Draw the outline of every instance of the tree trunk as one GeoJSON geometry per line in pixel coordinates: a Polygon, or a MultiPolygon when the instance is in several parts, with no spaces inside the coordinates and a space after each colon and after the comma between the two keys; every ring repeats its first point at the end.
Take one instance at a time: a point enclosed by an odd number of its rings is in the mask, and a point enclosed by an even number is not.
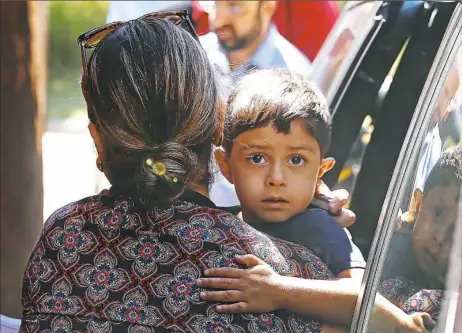
{"type": "Polygon", "coordinates": [[[21,315],[21,293],[24,270],[32,249],[36,242],[43,224],[42,154],[41,150],[44,114],[46,105],[47,12],[46,2],[36,2],[14,1],[7,2],[1,1],[0,5],[1,13],[1,45],[0,52],[1,63],[0,72],[1,78],[0,139],[0,166],[1,170],[0,189],[1,264],[0,271],[0,314],[19,319],[21,315]]]}

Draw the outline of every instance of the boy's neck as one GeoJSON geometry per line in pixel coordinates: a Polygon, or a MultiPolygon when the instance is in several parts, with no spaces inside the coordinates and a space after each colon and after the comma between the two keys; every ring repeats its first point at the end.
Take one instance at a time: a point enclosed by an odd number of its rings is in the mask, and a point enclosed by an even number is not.
{"type": "Polygon", "coordinates": [[[253,216],[253,214],[245,213],[245,208],[240,210],[242,211],[238,214],[239,218],[248,224],[253,226],[255,225],[274,224],[278,224],[286,222],[288,220],[281,221],[277,221],[269,222],[260,218],[253,216]]]}

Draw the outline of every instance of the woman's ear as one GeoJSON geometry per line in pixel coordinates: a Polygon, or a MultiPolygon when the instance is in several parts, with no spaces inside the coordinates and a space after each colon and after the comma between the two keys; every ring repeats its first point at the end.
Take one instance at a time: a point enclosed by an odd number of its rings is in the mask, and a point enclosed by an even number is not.
{"type": "Polygon", "coordinates": [[[333,158],[324,158],[321,162],[321,164],[318,173],[318,179],[322,178],[324,174],[333,168],[335,164],[335,159],[333,158]]]}
{"type": "Polygon", "coordinates": [[[101,156],[103,155],[103,148],[102,139],[100,134],[95,123],[90,122],[88,126],[89,131],[91,136],[94,141],[97,151],[98,155],[101,156]]]}
{"type": "Polygon", "coordinates": [[[224,149],[220,147],[220,148],[215,149],[215,158],[221,172],[226,179],[232,184],[233,184],[233,179],[230,166],[229,163],[229,158],[224,149]]]}

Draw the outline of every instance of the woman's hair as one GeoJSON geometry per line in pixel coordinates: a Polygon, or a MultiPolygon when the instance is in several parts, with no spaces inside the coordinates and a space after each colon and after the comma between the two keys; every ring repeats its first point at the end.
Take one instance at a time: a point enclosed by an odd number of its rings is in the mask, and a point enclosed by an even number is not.
{"type": "Polygon", "coordinates": [[[212,143],[222,122],[219,110],[220,102],[216,73],[202,47],[187,31],[165,20],[147,18],[130,21],[105,37],[89,58],[87,76],[82,78],[82,88],[87,104],[90,121],[96,124],[104,145],[103,167],[112,185],[138,198],[142,201],[170,201],[179,196],[187,185],[208,185],[210,175],[212,143]]]}

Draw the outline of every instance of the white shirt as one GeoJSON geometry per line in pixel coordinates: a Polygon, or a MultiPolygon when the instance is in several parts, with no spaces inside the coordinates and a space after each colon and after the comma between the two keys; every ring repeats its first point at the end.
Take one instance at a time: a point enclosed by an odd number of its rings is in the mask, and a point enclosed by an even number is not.
{"type": "Polygon", "coordinates": [[[21,323],[21,319],[11,318],[0,314],[0,333],[18,333],[20,328],[21,323]]]}
{"type": "Polygon", "coordinates": [[[258,69],[277,68],[286,68],[293,72],[298,73],[306,77],[310,76],[311,66],[311,62],[304,54],[280,34],[276,26],[272,23],[264,40],[259,46],[251,58],[248,63],[241,65],[238,69],[231,71],[229,62],[226,51],[221,45],[216,34],[212,32],[200,37],[200,41],[209,58],[219,71],[223,78],[225,86],[232,89],[237,80],[256,68],[258,69]]]}
{"type": "Polygon", "coordinates": [[[416,177],[414,185],[414,189],[418,188],[423,191],[425,183],[431,170],[436,164],[440,157],[442,153],[442,141],[440,136],[439,129],[438,125],[434,125],[436,126],[426,134],[423,145],[421,149],[421,154],[420,159],[418,164],[416,177]]]}

